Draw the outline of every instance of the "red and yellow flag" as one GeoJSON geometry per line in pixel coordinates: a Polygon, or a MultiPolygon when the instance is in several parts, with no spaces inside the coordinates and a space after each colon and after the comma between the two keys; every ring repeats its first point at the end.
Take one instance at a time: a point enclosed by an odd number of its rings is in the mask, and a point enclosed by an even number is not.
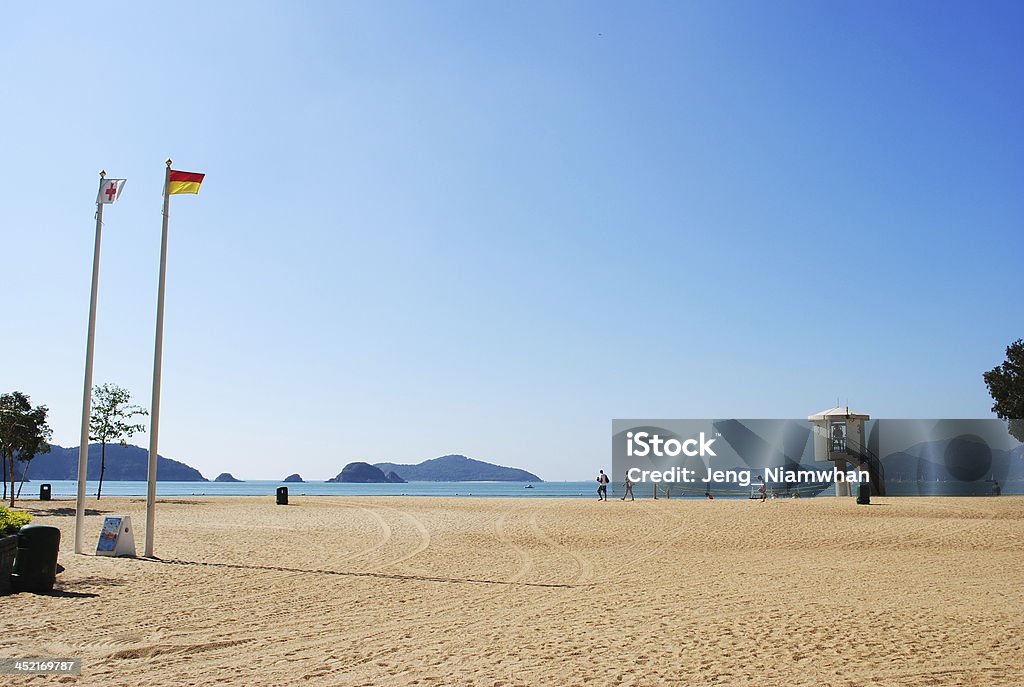
{"type": "Polygon", "coordinates": [[[167,189],[168,195],[179,194],[198,194],[202,182],[205,176],[204,174],[171,170],[169,170],[167,189]]]}

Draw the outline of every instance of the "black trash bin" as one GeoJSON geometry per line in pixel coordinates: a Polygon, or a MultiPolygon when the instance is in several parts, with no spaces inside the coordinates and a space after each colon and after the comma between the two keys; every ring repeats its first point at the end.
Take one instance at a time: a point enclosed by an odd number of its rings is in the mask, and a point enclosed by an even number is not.
{"type": "Polygon", "coordinates": [[[857,504],[862,505],[870,505],[870,496],[871,488],[869,483],[861,483],[858,488],[857,504]]]}
{"type": "Polygon", "coordinates": [[[17,547],[10,580],[12,590],[19,591],[48,592],[52,590],[55,580],[60,539],[60,530],[54,527],[39,525],[25,525],[19,532],[17,538],[17,547]]]}
{"type": "Polygon", "coordinates": [[[288,488],[283,486],[277,488],[276,499],[277,505],[288,505],[288,488]]]}
{"type": "Polygon", "coordinates": [[[46,483],[40,485],[40,491],[39,500],[43,501],[47,501],[51,500],[51,484],[46,483]]]}

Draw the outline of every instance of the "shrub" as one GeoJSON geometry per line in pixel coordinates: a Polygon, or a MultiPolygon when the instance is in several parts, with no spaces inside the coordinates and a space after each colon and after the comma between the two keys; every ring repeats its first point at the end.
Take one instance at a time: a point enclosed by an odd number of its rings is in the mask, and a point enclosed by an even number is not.
{"type": "Polygon", "coordinates": [[[5,536],[16,533],[31,520],[31,516],[27,513],[9,510],[8,508],[0,506],[0,536],[5,536]]]}

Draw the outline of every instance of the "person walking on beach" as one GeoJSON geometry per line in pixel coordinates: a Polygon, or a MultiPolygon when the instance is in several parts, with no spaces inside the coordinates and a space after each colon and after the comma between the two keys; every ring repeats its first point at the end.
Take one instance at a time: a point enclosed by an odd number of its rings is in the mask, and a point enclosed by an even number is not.
{"type": "Polygon", "coordinates": [[[624,483],[625,491],[624,495],[620,500],[626,500],[627,495],[631,501],[635,500],[633,493],[633,488],[634,484],[629,478],[627,470],[624,483]]]}
{"type": "Polygon", "coordinates": [[[598,500],[602,500],[607,501],[607,486],[610,481],[609,477],[604,473],[603,469],[599,471],[599,475],[596,481],[598,482],[598,500]]]}

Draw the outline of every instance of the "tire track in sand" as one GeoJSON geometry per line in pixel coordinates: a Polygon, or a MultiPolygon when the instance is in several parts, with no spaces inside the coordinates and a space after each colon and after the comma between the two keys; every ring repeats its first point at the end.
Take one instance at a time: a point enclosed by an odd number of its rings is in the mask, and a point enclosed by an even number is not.
{"type": "Polygon", "coordinates": [[[431,541],[431,536],[428,529],[419,518],[407,511],[385,506],[377,506],[381,509],[395,513],[408,520],[413,526],[418,533],[420,541],[413,549],[403,554],[396,558],[387,561],[370,570],[372,571],[379,571],[389,567],[396,566],[417,556],[427,549],[430,545],[431,541]]]}
{"type": "Polygon", "coordinates": [[[382,548],[390,542],[392,538],[392,528],[382,516],[372,509],[359,506],[345,506],[366,513],[373,519],[381,530],[382,534],[382,540],[364,549],[343,555],[337,558],[337,562],[348,562],[371,554],[382,548]]]}
{"type": "Polygon", "coordinates": [[[495,531],[500,541],[515,552],[520,561],[519,569],[510,577],[505,581],[510,583],[519,581],[526,577],[532,570],[534,563],[534,558],[527,550],[517,545],[509,534],[507,528],[507,518],[513,511],[504,511],[499,517],[495,523],[495,531]]]}
{"type": "MultiPolygon", "coordinates": [[[[618,575],[642,562],[660,554],[670,546],[674,546],[678,537],[685,534],[691,526],[688,522],[684,522],[676,527],[671,527],[671,534],[663,540],[647,548],[629,560],[608,567],[604,572],[605,577],[613,578],[618,575]]],[[[662,527],[672,522],[678,522],[683,518],[679,516],[651,508],[647,513],[653,513],[658,520],[658,524],[650,529],[657,531],[662,527]]]]}
{"type": "Polygon", "coordinates": [[[575,562],[577,569],[576,575],[569,580],[567,584],[585,584],[593,577],[593,564],[585,557],[543,532],[538,521],[538,511],[534,511],[531,515],[529,522],[531,531],[538,540],[570,556],[575,562]]]}

